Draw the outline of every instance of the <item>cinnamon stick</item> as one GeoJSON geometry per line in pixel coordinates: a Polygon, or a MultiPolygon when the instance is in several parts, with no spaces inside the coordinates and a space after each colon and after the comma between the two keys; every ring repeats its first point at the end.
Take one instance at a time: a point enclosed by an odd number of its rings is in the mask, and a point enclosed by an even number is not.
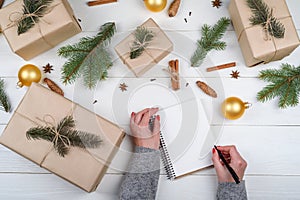
{"type": "Polygon", "coordinates": [[[172,89],[175,90],[181,89],[180,88],[179,71],[179,60],[177,59],[175,60],[173,60],[169,61],[169,68],[171,75],[171,79],[172,89]]]}
{"type": "Polygon", "coordinates": [[[116,0],[96,0],[94,1],[90,1],[86,4],[89,6],[95,6],[105,4],[116,2],[118,1],[116,0]]]}
{"type": "Polygon", "coordinates": [[[232,63],[228,63],[212,67],[208,68],[207,67],[207,72],[209,72],[222,69],[228,68],[236,66],[236,62],[230,62],[232,63]]]}
{"type": "Polygon", "coordinates": [[[4,0],[0,0],[0,9],[1,9],[4,2],[4,0]]]}

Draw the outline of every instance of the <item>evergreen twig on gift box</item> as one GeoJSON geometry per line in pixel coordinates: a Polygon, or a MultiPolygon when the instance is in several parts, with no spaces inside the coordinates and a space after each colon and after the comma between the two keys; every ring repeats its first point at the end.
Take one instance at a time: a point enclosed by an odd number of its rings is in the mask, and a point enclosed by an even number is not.
{"type": "Polygon", "coordinates": [[[81,131],[75,130],[75,122],[72,116],[67,116],[58,123],[57,127],[53,126],[40,126],[29,129],[26,133],[27,140],[28,139],[38,140],[42,139],[53,143],[55,149],[59,154],[59,155],[63,157],[68,154],[70,146],[78,147],[83,149],[88,148],[95,148],[99,147],[102,142],[101,138],[99,136],[89,133],[81,131]]]}
{"type": "Polygon", "coordinates": [[[135,41],[134,39],[133,43],[131,47],[130,58],[133,59],[134,59],[141,55],[146,48],[153,39],[154,37],[154,33],[146,28],[146,27],[141,26],[136,29],[134,33],[135,41]]]}
{"type": "Polygon", "coordinates": [[[47,6],[53,2],[53,0],[23,0],[23,15],[18,23],[18,31],[17,29],[18,35],[19,35],[26,32],[27,31],[31,28],[38,22],[40,17],[43,17],[47,9],[47,6]]]}
{"type": "Polygon", "coordinates": [[[109,22],[101,26],[99,33],[93,37],[86,37],[82,38],[79,42],[73,45],[68,45],[59,49],[58,54],[63,57],[69,59],[64,65],[62,69],[62,79],[65,84],[69,83],[73,83],[78,77],[82,75],[85,86],[86,86],[90,89],[95,87],[98,80],[102,80],[107,78],[107,70],[113,65],[112,60],[110,55],[106,48],[110,42],[110,41],[116,30],[115,23],[109,22]]]}
{"type": "Polygon", "coordinates": [[[260,25],[268,32],[266,33],[277,38],[283,38],[284,36],[285,30],[284,26],[278,19],[273,16],[273,10],[269,8],[267,4],[262,0],[247,0],[247,3],[251,10],[253,14],[249,19],[252,25],[260,25]]]}
{"type": "Polygon", "coordinates": [[[5,91],[5,84],[3,79],[0,79],[0,109],[5,111],[6,112],[10,112],[11,110],[11,105],[8,97],[5,91]]]}
{"type": "Polygon", "coordinates": [[[192,67],[196,67],[200,66],[205,58],[209,51],[214,50],[224,50],[226,47],[226,43],[220,40],[223,36],[226,30],[230,23],[230,19],[226,18],[227,17],[222,17],[214,26],[210,26],[206,24],[203,25],[201,30],[202,36],[200,40],[198,40],[197,44],[197,48],[192,57],[191,58],[191,63],[192,67]]]}
{"type": "Polygon", "coordinates": [[[265,102],[269,100],[276,98],[274,97],[279,97],[278,107],[282,108],[286,108],[289,106],[296,106],[299,104],[300,90],[300,66],[296,67],[289,64],[282,64],[280,69],[272,69],[262,70],[259,75],[259,79],[266,81],[271,83],[265,87],[259,92],[258,91],[257,97],[258,101],[265,102]]]}

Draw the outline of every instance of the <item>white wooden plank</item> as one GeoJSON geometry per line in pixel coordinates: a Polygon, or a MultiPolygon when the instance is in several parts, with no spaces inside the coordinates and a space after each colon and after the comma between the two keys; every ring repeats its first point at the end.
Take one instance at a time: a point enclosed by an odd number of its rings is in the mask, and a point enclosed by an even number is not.
{"type": "MultiPolygon", "coordinates": [[[[289,63],[298,66],[298,56],[300,52],[300,47],[288,56],[281,60],[250,68],[245,66],[245,64],[235,33],[231,31],[226,32],[223,40],[227,43],[227,47],[225,51],[214,51],[210,52],[200,67],[194,68],[190,66],[190,58],[195,50],[196,48],[196,42],[201,36],[198,31],[187,32],[171,31],[166,31],[166,32],[174,44],[174,51],[172,52],[156,66],[143,75],[143,77],[153,78],[154,77],[168,77],[167,73],[163,72],[161,68],[167,68],[169,60],[177,58],[180,60],[180,75],[184,77],[230,77],[231,70],[240,70],[240,77],[256,77],[260,70],[271,68],[279,68],[281,63],[289,63]],[[212,72],[206,72],[206,68],[217,65],[223,64],[230,62],[237,62],[237,67],[212,72]]],[[[83,32],[67,40],[48,51],[30,60],[30,62],[38,66],[42,71],[42,66],[51,63],[55,70],[46,76],[51,78],[57,82],[61,82],[61,68],[66,60],[58,56],[57,53],[58,49],[64,45],[76,43],[81,37],[95,35],[95,32],[83,32]]],[[[0,77],[17,77],[18,71],[22,66],[28,63],[24,61],[11,51],[4,37],[0,35],[0,52],[1,64],[0,77]]],[[[109,71],[109,77],[135,77],[128,67],[122,63],[113,48],[117,44],[131,32],[120,32],[115,35],[110,46],[110,51],[112,55],[114,65],[109,71]]],[[[300,36],[300,31],[297,32],[300,36]]]]}
{"type": "MultiPolygon", "coordinates": [[[[267,84],[255,78],[241,78],[238,80],[227,78],[217,79],[219,78],[187,78],[183,80],[183,87],[179,93],[169,91],[171,94],[181,98],[181,102],[185,99],[190,99],[190,96],[199,100],[206,99],[208,103],[205,106],[213,110],[209,113],[213,113],[208,117],[213,121],[210,123],[217,125],[223,124],[238,125],[299,125],[299,120],[300,115],[298,107],[283,109],[277,107],[278,98],[265,103],[261,103],[256,100],[257,91],[258,92],[267,84]],[[247,110],[242,118],[233,121],[225,120],[220,111],[220,105],[225,98],[230,96],[237,96],[243,100],[254,104],[251,108],[247,110]],[[203,80],[207,82],[216,90],[220,97],[212,100],[199,89],[195,83],[198,80],[203,80]],[[179,94],[184,94],[184,91],[190,90],[191,89],[193,94],[187,97],[182,99],[179,94]],[[189,87],[185,87],[185,82],[189,83],[189,87]]],[[[124,82],[134,91],[140,87],[135,82],[140,81],[146,84],[154,84],[148,78],[141,79],[121,78],[110,78],[98,84],[96,90],[88,90],[80,83],[73,85],[69,85],[66,87],[60,84],[65,92],[66,93],[65,97],[114,122],[119,123],[116,119],[117,112],[113,108],[117,103],[129,109],[130,100],[126,98],[122,99],[122,93],[119,88],[119,84],[124,82]],[[93,103],[96,99],[98,102],[94,104],[93,103]],[[120,102],[118,102],[121,97],[120,102]]],[[[26,90],[25,87],[21,89],[16,89],[15,85],[18,79],[14,78],[6,78],[8,95],[12,100],[12,105],[15,110],[26,90]]],[[[1,112],[1,124],[7,124],[12,114],[1,112]]],[[[168,85],[169,79],[167,78],[157,79],[156,82],[162,82],[168,85]]],[[[128,109],[128,117],[131,111],[128,109]]],[[[127,95],[125,91],[124,96],[127,95]]]]}
{"type": "MultiPolygon", "coordinates": [[[[291,176],[296,175],[300,175],[300,170],[298,166],[300,165],[300,159],[294,156],[294,152],[300,151],[300,144],[299,127],[291,127],[273,126],[269,127],[265,126],[225,126],[223,127],[213,127],[213,131],[222,131],[220,140],[216,143],[222,145],[229,145],[233,144],[237,146],[239,150],[249,164],[245,174],[250,175],[287,175],[291,176]]],[[[0,153],[1,157],[0,164],[0,173],[50,173],[40,167],[0,145],[0,153]]],[[[110,166],[108,173],[122,173],[126,170],[129,160],[132,149],[131,141],[127,136],[110,166]]],[[[214,175],[215,173],[214,169],[209,169],[198,172],[196,174],[207,175],[214,175]]],[[[161,174],[165,173],[162,169],[161,174]]],[[[200,149],[198,153],[200,155],[200,149]]]]}
{"type": "MultiPolygon", "coordinates": [[[[21,199],[23,200],[42,199],[46,200],[55,199],[73,199],[77,200],[108,199],[118,199],[119,188],[123,179],[123,175],[106,175],[96,191],[89,194],[81,190],[61,179],[52,175],[46,174],[41,175],[29,174],[0,174],[0,198],[3,199],[17,200],[21,199]]],[[[159,186],[157,194],[157,199],[215,199],[217,184],[216,176],[190,176],[171,182],[161,175],[159,183],[159,186]]],[[[297,199],[300,194],[299,191],[300,176],[296,176],[292,177],[288,176],[268,177],[270,176],[245,176],[247,191],[249,199],[270,199],[274,200],[281,199],[297,199]]]]}
{"type": "MultiPolygon", "coordinates": [[[[203,23],[214,24],[220,17],[229,16],[227,7],[230,1],[228,0],[224,0],[222,5],[219,9],[211,7],[211,2],[209,1],[190,0],[181,3],[180,9],[175,18],[168,18],[167,11],[171,1],[169,1],[165,9],[159,13],[154,13],[147,10],[143,4],[143,2],[121,0],[117,3],[92,7],[88,7],[85,1],[80,2],[74,1],[69,1],[74,11],[76,17],[81,19],[81,23],[83,30],[92,31],[96,31],[102,23],[109,21],[117,21],[120,31],[123,31],[133,29],[140,24],[140,21],[143,21],[150,17],[154,18],[164,29],[181,30],[198,30],[203,23]],[[189,16],[189,11],[193,12],[191,16],[189,16]],[[187,17],[188,23],[183,20],[187,17]],[[97,22],[94,20],[97,19],[97,22]]],[[[294,0],[287,0],[288,6],[295,22],[296,26],[299,30],[300,26],[299,15],[300,9],[299,2],[294,0]]],[[[11,0],[6,0],[4,6],[13,1],[11,0]]]]}

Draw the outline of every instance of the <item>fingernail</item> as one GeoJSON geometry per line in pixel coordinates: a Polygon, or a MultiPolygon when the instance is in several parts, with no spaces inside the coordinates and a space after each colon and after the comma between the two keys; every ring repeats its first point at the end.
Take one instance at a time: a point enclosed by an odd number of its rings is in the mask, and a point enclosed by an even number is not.
{"type": "Polygon", "coordinates": [[[160,122],[160,115],[157,115],[157,118],[160,122]]]}
{"type": "Polygon", "coordinates": [[[216,150],[213,148],[212,151],[213,155],[214,154],[216,150]]]}
{"type": "Polygon", "coordinates": [[[132,111],[131,116],[134,116],[136,114],[133,112],[132,111]]]}

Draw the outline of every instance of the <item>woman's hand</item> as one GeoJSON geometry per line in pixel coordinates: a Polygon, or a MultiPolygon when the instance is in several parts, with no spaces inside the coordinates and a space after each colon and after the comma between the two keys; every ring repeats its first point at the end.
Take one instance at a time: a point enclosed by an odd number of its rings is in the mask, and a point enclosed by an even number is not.
{"type": "MultiPolygon", "coordinates": [[[[247,162],[243,159],[237,150],[235,146],[218,146],[217,148],[219,149],[228,163],[233,169],[238,176],[240,180],[240,182],[243,178],[245,170],[247,166],[247,162]]],[[[213,162],[218,178],[219,183],[226,182],[235,182],[228,170],[222,161],[221,161],[219,156],[215,149],[213,149],[213,156],[212,158],[213,162]]]]}
{"type": "Polygon", "coordinates": [[[154,122],[153,131],[151,131],[149,125],[149,121],[152,116],[156,114],[159,109],[157,108],[147,108],[137,113],[132,112],[134,113],[131,114],[130,125],[131,132],[133,137],[133,141],[135,145],[158,150],[159,149],[160,139],[160,117],[159,115],[155,116],[154,122]]]}

